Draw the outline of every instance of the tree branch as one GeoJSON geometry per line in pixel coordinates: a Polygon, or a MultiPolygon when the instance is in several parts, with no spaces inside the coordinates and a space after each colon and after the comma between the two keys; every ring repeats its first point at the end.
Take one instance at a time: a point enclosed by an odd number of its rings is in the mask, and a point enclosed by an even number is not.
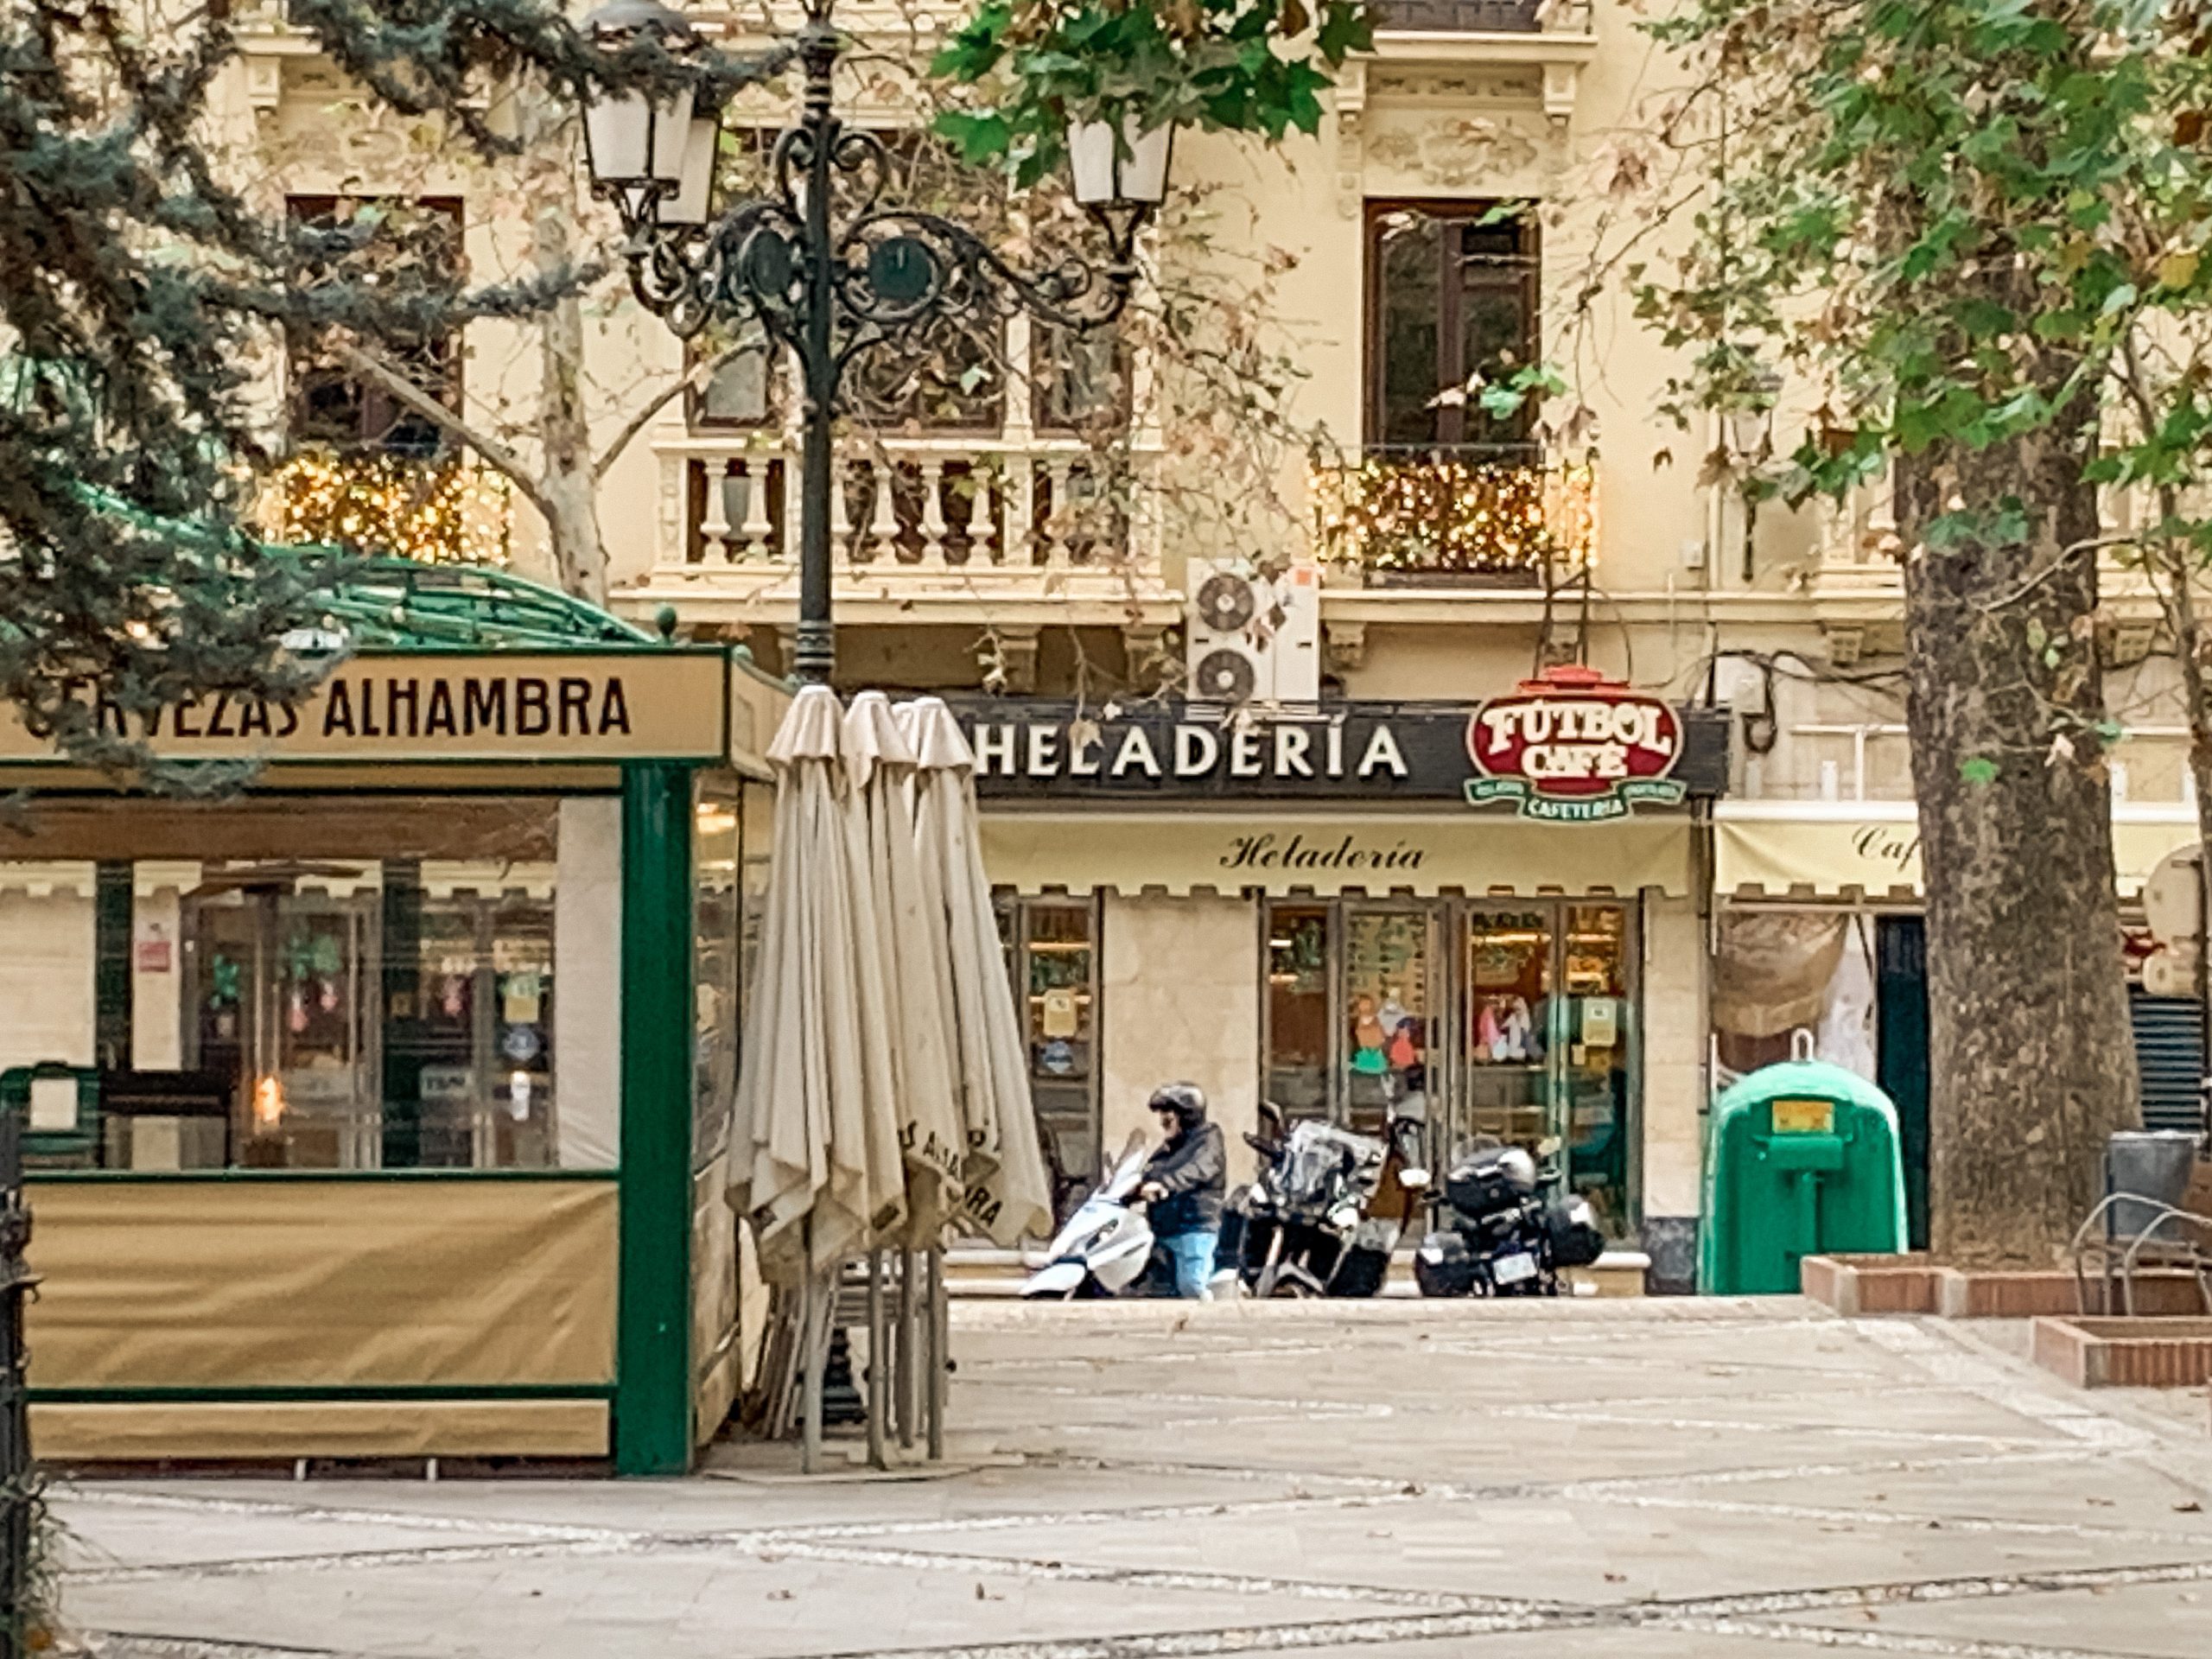
{"type": "Polygon", "coordinates": [[[593,465],[593,482],[601,482],[641,431],[677,397],[703,387],[720,369],[747,353],[765,353],[765,343],[758,340],[738,343],[697,364],[649,400],[626,423],[593,465]]]}
{"type": "Polygon", "coordinates": [[[329,347],[351,370],[369,378],[411,412],[432,423],[448,436],[468,447],[493,468],[506,477],[549,522],[554,515],[550,500],[541,481],[515,449],[480,429],[386,363],[352,341],[334,338],[329,347]]]}

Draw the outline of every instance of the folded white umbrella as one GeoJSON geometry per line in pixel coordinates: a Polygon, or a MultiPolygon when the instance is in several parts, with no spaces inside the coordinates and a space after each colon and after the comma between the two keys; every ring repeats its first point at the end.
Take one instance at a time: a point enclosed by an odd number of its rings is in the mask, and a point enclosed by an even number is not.
{"type": "Polygon", "coordinates": [[[943,700],[922,697],[897,710],[916,757],[916,829],[924,882],[932,888],[935,912],[943,918],[953,1023],[954,1077],[968,1144],[966,1219],[1003,1247],[1051,1232],[1051,1190],[1042,1159],[1031,1096],[1023,1027],[1016,1014],[980,845],[972,750],[943,700]]]}
{"type": "Polygon", "coordinates": [[[779,774],[775,845],[732,1137],[732,1203],[753,1221],[764,1277],[788,1284],[867,1249],[899,1221],[903,1206],[890,1050],[885,1024],[888,995],[878,953],[855,948],[857,938],[877,932],[866,885],[855,889],[855,838],[841,763],[842,709],[828,688],[810,685],[798,692],[767,753],[779,774]]]}
{"type": "Polygon", "coordinates": [[[869,690],[855,695],[844,718],[843,752],[852,866],[867,914],[856,918],[855,949],[874,954],[887,995],[882,1034],[890,1054],[896,1150],[903,1155],[906,1242],[917,1247],[933,1244],[962,1204],[966,1141],[955,1095],[950,1056],[952,1015],[946,996],[947,969],[943,927],[931,925],[931,894],[919,868],[915,820],[915,756],[886,696],[869,690]]]}

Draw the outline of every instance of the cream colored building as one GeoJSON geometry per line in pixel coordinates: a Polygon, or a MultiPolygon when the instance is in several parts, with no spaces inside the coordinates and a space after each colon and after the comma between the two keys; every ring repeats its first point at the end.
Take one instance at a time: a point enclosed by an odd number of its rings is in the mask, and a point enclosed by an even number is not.
{"type": "MultiPolygon", "coordinates": [[[[1402,703],[1478,706],[1553,662],[1578,661],[1658,700],[1727,709],[1729,790],[1605,823],[1524,821],[1436,797],[1306,795],[1220,776],[1144,799],[1099,798],[1064,770],[1049,787],[1025,751],[988,802],[1018,984],[1030,997],[1039,1097],[1071,1164],[1125,1136],[1154,1084],[1188,1076],[1209,1090],[1234,1135],[1262,1098],[1355,1116],[1418,1093],[1440,1135],[1555,1132],[1618,1236],[1651,1249],[1662,1282],[1681,1281],[1700,1202],[1700,1113],[1716,1072],[1810,1026],[1855,1063],[1877,1064],[1878,922],[1916,906],[1897,668],[1900,582],[1878,513],[1746,512],[1732,487],[1700,486],[1707,455],[1763,440],[1728,426],[1678,431],[1655,413],[1671,363],[1615,292],[1578,317],[1572,299],[1608,224],[1604,181],[1663,89],[1664,67],[1631,9],[1608,0],[1397,0],[1370,54],[1350,65],[1319,133],[1272,151],[1217,136],[1179,139],[1173,181],[1185,207],[1151,244],[1164,289],[1224,308],[1204,324],[1296,364],[1283,410],[1331,447],[1224,441],[1218,390],[1141,344],[1124,364],[1132,423],[1103,448],[1068,412],[1093,391],[1064,337],[1017,318],[994,341],[1004,371],[855,433],[836,531],[841,681],[1007,697],[1008,718],[1076,721],[1160,696],[1224,646],[1322,722],[1402,703]],[[1438,394],[1501,365],[1503,351],[1562,361],[1596,416],[1590,447],[1438,394]],[[1255,561],[1317,569],[1266,650],[1192,613],[1207,576],[1248,577],[1255,561]],[[1224,868],[1223,837],[1306,835],[1420,842],[1419,868],[1224,868]],[[1792,960],[1812,990],[1746,1010],[1713,994],[1739,925],[1792,960]],[[1872,991],[1837,965],[1855,950],[1872,991]]],[[[739,639],[778,671],[797,607],[794,400],[744,361],[662,408],[607,470],[599,498],[613,608],[703,638],[739,639]]],[[[452,200],[473,270],[512,264],[528,226],[506,181],[334,118],[331,73],[273,20],[237,73],[240,143],[280,143],[279,187],[300,196],[407,192],[452,200]]],[[[2121,672],[2123,886],[2187,833],[2179,741],[2153,664],[2121,672]]],[[[682,347],[626,300],[587,313],[584,384],[604,441],[683,369],[682,347]]],[[[471,420],[528,425],[543,372],[534,335],[489,325],[473,329],[454,400],[471,420]]],[[[530,508],[475,484],[466,517],[528,569],[543,561],[530,508]]],[[[893,133],[914,119],[906,93],[858,74],[843,90],[855,120],[893,133]]],[[[2155,642],[2151,606],[2121,594],[2107,644],[2118,664],[2140,663],[2155,642]]],[[[912,56],[916,27],[883,5],[840,9],[846,25],[912,56]]],[[[1040,248],[1066,226],[1015,201],[1013,225],[1040,248]]],[[[741,120],[775,121],[775,100],[754,97],[741,120]]],[[[27,892],[13,906],[77,902],[27,892]]]]}

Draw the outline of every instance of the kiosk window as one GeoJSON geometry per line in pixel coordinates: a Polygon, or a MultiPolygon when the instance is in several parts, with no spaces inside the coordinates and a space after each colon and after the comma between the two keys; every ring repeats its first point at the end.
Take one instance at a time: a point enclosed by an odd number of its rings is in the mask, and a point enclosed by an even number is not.
{"type": "MultiPolygon", "coordinates": [[[[106,817],[59,805],[42,816],[40,839],[79,842],[128,877],[130,906],[81,910],[87,926],[51,927],[55,983],[80,986],[83,1019],[91,1015],[99,961],[126,964],[99,995],[123,1002],[114,1024],[126,1041],[103,1063],[99,1163],[119,1169],[535,1167],[578,1160],[560,1157],[561,1080],[575,1046],[603,1046],[614,1026],[590,1011],[617,1006],[618,951],[583,953],[593,983],[567,985],[556,945],[573,913],[589,918],[612,909],[588,890],[619,880],[619,856],[565,861],[558,844],[569,810],[600,802],[387,798],[371,802],[306,799],[136,807],[106,817]]],[[[15,1031],[15,1010],[0,1008],[0,1048],[52,1041],[49,1029],[15,1031]]],[[[0,864],[0,895],[30,866],[0,864]]],[[[86,1063],[92,1055],[58,1052],[38,1057],[86,1063]]]]}

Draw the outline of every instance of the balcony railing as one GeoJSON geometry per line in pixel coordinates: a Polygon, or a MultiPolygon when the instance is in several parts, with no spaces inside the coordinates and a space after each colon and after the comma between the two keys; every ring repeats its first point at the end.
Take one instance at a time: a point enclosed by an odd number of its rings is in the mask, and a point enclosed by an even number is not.
{"type": "Polygon", "coordinates": [[[1536,32],[1545,26],[1540,14],[1544,10],[1542,0],[1382,0],[1375,8],[1377,29],[1427,32],[1536,32]]]}
{"type": "Polygon", "coordinates": [[[1319,551],[1324,561],[1363,573],[1370,585],[1459,585],[1540,588],[1569,580],[1593,562],[1598,540],[1595,474],[1588,466],[1546,463],[1530,449],[1445,448],[1413,450],[1376,449],[1357,463],[1316,468],[1312,478],[1319,551]]]}
{"type": "MultiPolygon", "coordinates": [[[[972,577],[1071,570],[1127,571],[1140,551],[1132,531],[1134,474],[1128,456],[1095,449],[1073,438],[1009,438],[995,435],[893,438],[840,458],[840,488],[832,500],[831,541],[840,568],[873,575],[952,572],[972,577]]],[[[796,567],[800,544],[798,455],[779,438],[696,432],[663,456],[684,468],[684,534],[677,568],[660,574],[696,575],[720,569],[796,567]]]]}

